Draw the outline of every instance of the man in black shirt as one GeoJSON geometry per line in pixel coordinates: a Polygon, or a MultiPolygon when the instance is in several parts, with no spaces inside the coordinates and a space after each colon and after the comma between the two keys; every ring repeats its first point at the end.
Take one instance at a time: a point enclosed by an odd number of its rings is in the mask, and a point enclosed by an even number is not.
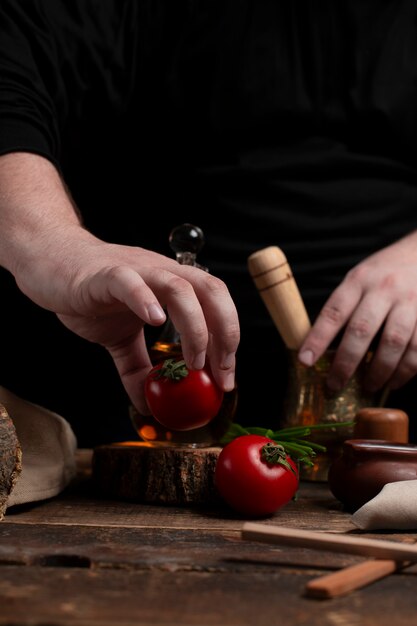
{"type": "Polygon", "coordinates": [[[367,381],[370,388],[402,388],[402,396],[392,393],[393,401],[409,410],[417,359],[417,215],[415,93],[417,40],[415,3],[404,0],[375,8],[374,2],[272,3],[256,0],[173,3],[161,0],[3,0],[0,10],[0,260],[3,267],[2,288],[7,305],[2,343],[6,362],[2,384],[59,412],[73,422],[82,445],[131,436],[127,417],[122,417],[128,394],[139,409],[145,407],[140,385],[151,364],[144,344],[157,334],[166,308],[182,334],[185,357],[191,366],[202,367],[207,346],[215,375],[226,390],[232,388],[240,324],[241,335],[237,370],[240,420],[253,423],[278,421],[286,383],[285,351],[246,270],[248,254],[268,245],[279,245],[286,253],[314,325],[299,353],[301,361],[310,366],[334,340],[340,345],[328,384],[337,389],[347,381],[370,346],[376,351],[367,381]],[[171,228],[186,221],[202,227],[207,242],[200,259],[211,274],[176,265],[166,240],[171,228]],[[116,364],[122,383],[97,345],[105,345],[116,364]],[[28,318],[25,327],[16,326],[15,312],[18,307],[28,318]],[[26,297],[16,291],[11,276],[26,297]],[[46,364],[36,363],[41,352],[46,364]]]}

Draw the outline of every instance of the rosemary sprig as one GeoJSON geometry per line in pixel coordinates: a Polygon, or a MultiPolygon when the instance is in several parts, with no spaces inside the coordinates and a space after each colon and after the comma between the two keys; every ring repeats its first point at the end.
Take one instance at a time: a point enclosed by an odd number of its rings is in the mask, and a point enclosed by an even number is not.
{"type": "Polygon", "coordinates": [[[232,423],[229,429],[222,438],[220,444],[225,445],[234,439],[242,435],[255,434],[267,437],[280,445],[293,460],[310,466],[314,465],[313,459],[318,452],[326,452],[326,447],[315,442],[305,440],[313,431],[320,430],[328,430],[337,427],[346,427],[354,425],[353,421],[335,423],[333,424],[322,423],[306,426],[298,426],[285,428],[277,430],[267,429],[260,427],[244,427],[237,423],[232,423]]]}

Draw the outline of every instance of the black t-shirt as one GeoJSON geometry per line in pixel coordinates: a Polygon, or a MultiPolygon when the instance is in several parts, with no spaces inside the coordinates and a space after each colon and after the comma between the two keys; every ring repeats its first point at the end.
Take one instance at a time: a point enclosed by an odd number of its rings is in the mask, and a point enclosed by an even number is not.
{"type": "MultiPolygon", "coordinates": [[[[148,247],[170,255],[169,230],[183,222],[198,224],[205,232],[206,244],[198,260],[227,282],[239,312],[243,338],[238,352],[239,420],[251,423],[278,420],[285,387],[286,362],[282,343],[249,276],[246,265],[249,254],[268,245],[279,245],[287,256],[312,320],[345,273],[362,259],[417,227],[416,157],[417,153],[417,4],[410,0],[279,1],[259,0],[196,0],[175,3],[168,0],[2,0],[0,11],[0,155],[18,149],[38,153],[53,161],[63,173],[89,230],[109,241],[148,247]]],[[[4,301],[2,384],[61,413],[73,423],[81,445],[132,436],[126,409],[128,402],[109,357],[100,347],[85,343],[65,330],[51,313],[38,309],[17,291],[9,274],[0,275],[4,301]],[[28,323],[22,328],[16,324],[16,309],[24,311],[28,323]],[[39,367],[39,354],[47,361],[39,367]]],[[[403,391],[395,401],[412,413],[415,401],[403,391]]]]}

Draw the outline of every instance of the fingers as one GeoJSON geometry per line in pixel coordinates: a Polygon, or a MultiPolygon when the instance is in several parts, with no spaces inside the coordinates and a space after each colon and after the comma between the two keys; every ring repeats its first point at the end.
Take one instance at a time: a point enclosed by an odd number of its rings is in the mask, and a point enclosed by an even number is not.
{"type": "Polygon", "coordinates": [[[185,361],[190,368],[199,369],[203,367],[208,355],[212,372],[217,382],[224,391],[229,391],[233,389],[235,384],[235,376],[236,352],[238,347],[240,336],[238,315],[231,297],[224,283],[220,280],[204,271],[193,268],[187,268],[185,274],[187,278],[176,276],[165,282],[160,288],[167,303],[168,313],[181,337],[182,349],[185,361]]]}
{"type": "Polygon", "coordinates": [[[402,303],[394,307],[387,316],[379,344],[373,358],[364,383],[368,391],[376,391],[389,382],[389,387],[392,389],[403,384],[417,372],[417,356],[416,351],[417,343],[417,333],[416,329],[417,313],[415,308],[402,303]]]}
{"type": "Polygon", "coordinates": [[[327,381],[328,386],[335,391],[340,391],[348,382],[369,350],[373,340],[382,329],[381,336],[363,383],[367,390],[373,392],[377,391],[387,384],[392,389],[402,386],[417,373],[417,300],[411,296],[392,292],[388,289],[375,287],[362,290],[359,283],[348,278],[335,291],[322,310],[300,350],[299,358],[305,365],[313,365],[344,327],[344,332],[336,352],[327,381]]]}
{"type": "Polygon", "coordinates": [[[88,283],[88,290],[84,300],[86,306],[93,308],[98,304],[106,307],[106,311],[119,308],[116,303],[120,302],[135,313],[143,322],[153,325],[159,325],[165,322],[166,316],[160,303],[152,290],[135,270],[127,266],[116,266],[99,271],[88,283]]]}
{"type": "MultiPolygon", "coordinates": [[[[340,390],[346,385],[366,355],[374,338],[384,323],[391,305],[388,299],[376,297],[371,292],[364,296],[347,322],[346,328],[335,355],[327,381],[328,386],[335,391],[340,390]]],[[[378,367],[373,371],[374,379],[382,373],[378,367]]]]}
{"type": "Polygon", "coordinates": [[[303,343],[299,351],[299,360],[307,366],[311,366],[319,359],[347,322],[360,301],[362,296],[362,292],[358,284],[352,281],[345,281],[335,290],[324,306],[303,343]]]}
{"type": "Polygon", "coordinates": [[[208,354],[213,375],[220,386],[225,392],[234,389],[235,363],[235,355],[239,341],[239,323],[236,309],[228,290],[222,281],[202,270],[192,267],[174,265],[174,270],[147,266],[141,268],[140,273],[128,266],[117,266],[99,272],[88,284],[88,288],[83,291],[82,300],[86,309],[91,310],[98,305],[108,312],[120,308],[120,303],[131,310],[145,323],[156,325],[162,324],[166,317],[162,307],[166,308],[181,338],[182,349],[187,366],[193,369],[203,368],[208,354]]]}

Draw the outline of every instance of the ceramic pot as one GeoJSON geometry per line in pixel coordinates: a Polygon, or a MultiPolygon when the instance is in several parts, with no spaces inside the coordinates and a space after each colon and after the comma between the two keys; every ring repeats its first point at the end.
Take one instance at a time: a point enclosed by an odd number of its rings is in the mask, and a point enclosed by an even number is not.
{"type": "Polygon", "coordinates": [[[343,443],[341,455],[333,461],[329,468],[328,477],[329,487],[332,493],[344,506],[346,510],[353,512],[377,495],[385,484],[392,482],[417,479],[417,445],[378,440],[364,439],[348,439],[343,443]]]}

